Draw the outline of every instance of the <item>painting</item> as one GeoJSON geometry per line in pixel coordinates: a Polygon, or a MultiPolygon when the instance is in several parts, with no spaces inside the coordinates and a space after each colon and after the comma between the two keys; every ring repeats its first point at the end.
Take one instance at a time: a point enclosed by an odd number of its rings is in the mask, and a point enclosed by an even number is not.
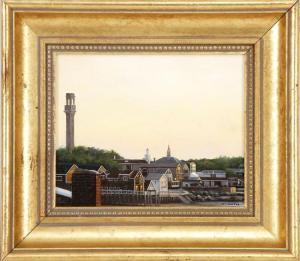
{"type": "Polygon", "coordinates": [[[0,194],[1,213],[0,260],[119,260],[299,260],[299,104],[299,1],[163,1],[55,1],[7,0],[2,2],[2,93],[1,98],[2,124],[0,194]],[[179,167],[174,171],[168,159],[179,167]],[[219,172],[223,172],[223,184],[216,182],[221,179],[219,172]],[[159,160],[167,165],[158,168],[159,160]]]}
{"type": "Polygon", "coordinates": [[[243,54],[184,53],[62,53],[57,54],[55,61],[54,93],[55,97],[55,180],[56,206],[72,207],[89,206],[153,206],[157,207],[178,206],[208,207],[213,206],[244,206],[245,108],[245,58],[243,54]]]}

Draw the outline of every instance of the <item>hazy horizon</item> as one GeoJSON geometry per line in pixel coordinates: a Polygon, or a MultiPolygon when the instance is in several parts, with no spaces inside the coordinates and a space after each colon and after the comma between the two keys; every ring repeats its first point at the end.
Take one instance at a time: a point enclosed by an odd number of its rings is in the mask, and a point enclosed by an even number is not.
{"type": "Polygon", "coordinates": [[[65,147],[65,93],[70,92],[75,93],[76,112],[75,117],[75,146],[84,146],[115,151],[125,158],[143,158],[146,148],[149,148],[151,156],[157,159],[166,155],[167,146],[170,145],[173,156],[181,159],[216,158],[220,156],[237,157],[244,157],[243,138],[244,86],[243,82],[244,74],[244,59],[242,55],[201,55],[177,54],[157,55],[153,54],[141,55],[120,54],[116,55],[104,54],[58,54],[57,59],[55,81],[56,94],[58,98],[56,105],[57,119],[56,124],[58,136],[56,142],[56,148],[65,147]]]}
{"type": "MultiPolygon", "coordinates": [[[[222,155],[211,157],[207,157],[189,158],[183,159],[185,158],[179,158],[172,154],[171,156],[177,158],[181,160],[185,160],[186,161],[196,159],[196,160],[207,159],[209,160],[214,159],[226,157],[231,158],[236,158],[240,157],[244,158],[244,156],[242,155],[230,156],[226,155],[222,155]]],[[[99,150],[103,150],[105,149],[90,146],[80,145],[76,145],[75,148],[77,147],[81,147],[92,148],[99,150]]],[[[119,154],[122,158],[126,159],[130,159],[125,155],[125,156],[112,149],[110,150],[104,150],[107,151],[113,151],[119,154]]],[[[165,155],[161,155],[160,157],[152,157],[152,161],[155,158],[155,160],[156,160],[162,157],[167,156],[165,155]]],[[[66,149],[65,145],[60,147],[59,146],[56,150],[62,149],[66,149]]],[[[131,159],[142,159],[142,157],[138,157],[140,158],[129,158],[131,159]]]]}

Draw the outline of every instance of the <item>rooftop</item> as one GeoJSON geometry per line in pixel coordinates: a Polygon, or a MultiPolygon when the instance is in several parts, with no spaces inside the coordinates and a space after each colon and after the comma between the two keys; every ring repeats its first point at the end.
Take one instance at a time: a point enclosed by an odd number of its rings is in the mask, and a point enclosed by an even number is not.
{"type": "Polygon", "coordinates": [[[146,176],[145,180],[158,180],[165,174],[163,173],[150,173],[146,176]]]}
{"type": "Polygon", "coordinates": [[[201,173],[214,174],[220,173],[224,174],[222,173],[227,173],[223,170],[203,170],[199,172],[201,173]]]}
{"type": "Polygon", "coordinates": [[[155,161],[155,164],[180,164],[181,162],[180,160],[174,157],[170,156],[165,156],[167,157],[163,157],[155,161]]]}
{"type": "Polygon", "coordinates": [[[124,163],[130,163],[134,164],[135,163],[139,163],[143,164],[143,163],[147,164],[147,161],[142,159],[120,159],[116,160],[116,161],[121,164],[124,163]]]}

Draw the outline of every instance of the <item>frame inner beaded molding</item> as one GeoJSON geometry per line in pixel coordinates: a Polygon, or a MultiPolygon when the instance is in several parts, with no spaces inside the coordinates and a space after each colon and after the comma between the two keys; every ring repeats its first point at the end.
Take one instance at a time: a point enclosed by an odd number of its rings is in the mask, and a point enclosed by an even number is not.
{"type": "Polygon", "coordinates": [[[254,216],[254,122],[254,49],[252,45],[219,45],[175,44],[46,44],[46,94],[47,106],[46,110],[47,138],[46,148],[47,154],[47,166],[46,170],[47,184],[47,201],[46,203],[48,216],[144,216],[254,216]],[[197,53],[238,53],[246,55],[246,64],[245,69],[247,77],[245,84],[246,102],[245,106],[246,116],[245,133],[246,141],[245,145],[246,149],[244,157],[245,159],[245,193],[244,197],[247,202],[247,207],[229,206],[216,206],[211,207],[199,206],[187,206],[165,207],[161,206],[125,207],[112,207],[108,206],[94,207],[55,207],[55,200],[54,195],[55,188],[54,135],[54,92],[54,72],[55,68],[54,57],[55,53],[67,53],[65,52],[82,53],[121,53],[123,52],[136,54],[137,53],[197,53]]]}

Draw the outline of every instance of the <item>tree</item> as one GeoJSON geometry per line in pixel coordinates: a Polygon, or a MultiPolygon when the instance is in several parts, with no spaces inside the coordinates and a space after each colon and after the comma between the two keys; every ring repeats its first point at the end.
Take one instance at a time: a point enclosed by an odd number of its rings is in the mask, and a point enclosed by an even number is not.
{"type": "Polygon", "coordinates": [[[210,159],[205,159],[207,158],[201,159],[190,159],[189,162],[195,162],[197,171],[208,170],[222,170],[226,171],[230,168],[239,168],[244,165],[244,158],[242,157],[233,157],[221,156],[221,157],[210,159]]]}
{"type": "Polygon", "coordinates": [[[116,159],[123,159],[118,153],[112,150],[105,150],[99,149],[92,147],[79,146],[70,151],[64,148],[56,149],[56,159],[57,173],[66,173],[72,164],[75,164],[82,168],[97,169],[102,164],[110,173],[114,174],[119,172],[120,166],[116,159]]]}

